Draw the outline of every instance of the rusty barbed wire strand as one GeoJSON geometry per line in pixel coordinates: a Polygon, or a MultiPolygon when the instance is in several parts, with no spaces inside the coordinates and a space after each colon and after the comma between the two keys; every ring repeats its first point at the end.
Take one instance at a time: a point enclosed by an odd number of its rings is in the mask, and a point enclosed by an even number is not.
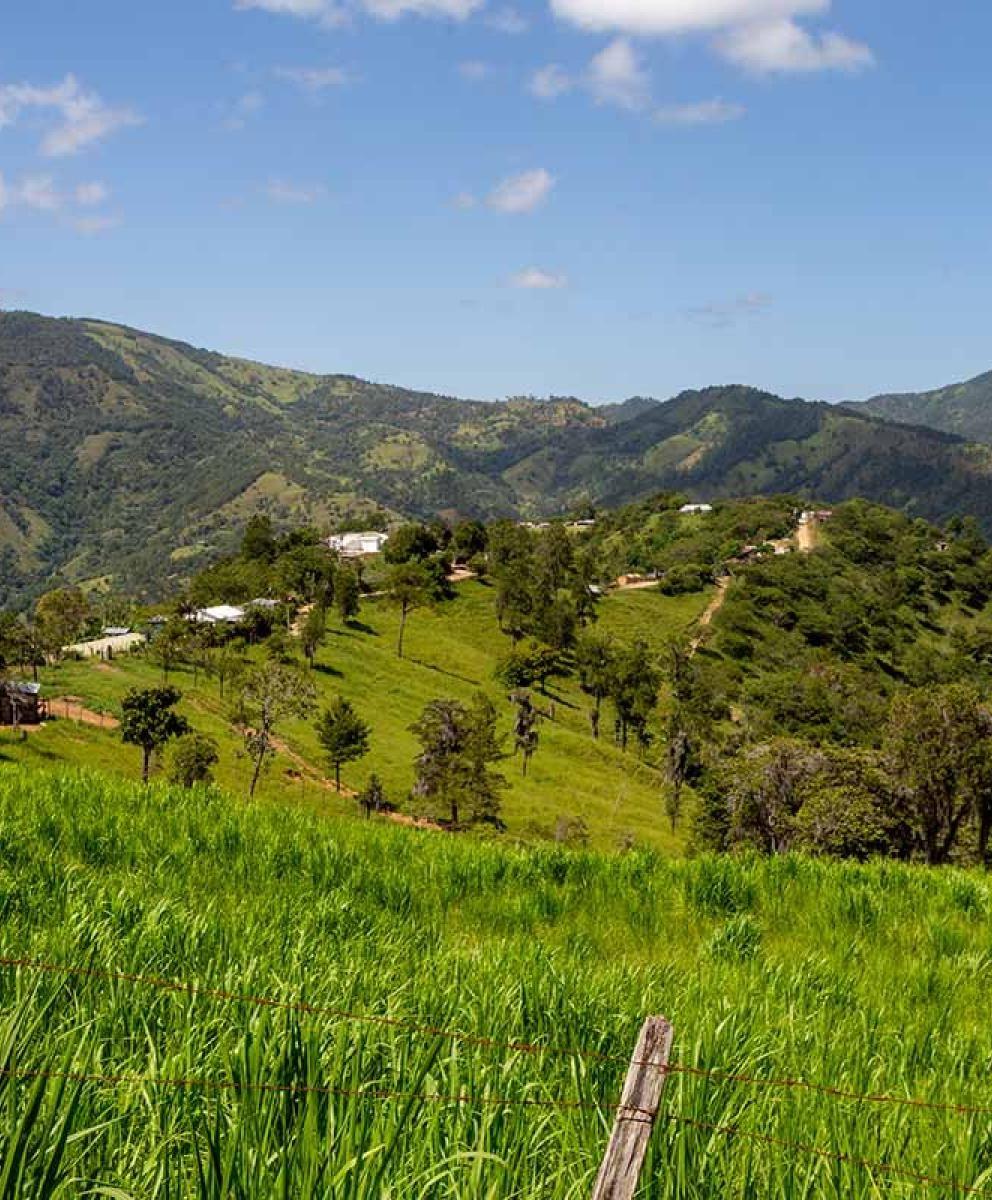
{"type": "Polygon", "coordinates": [[[723,1125],[669,1113],[663,1114],[660,1119],[676,1124],[729,1137],[741,1137],[749,1140],[879,1172],[892,1178],[933,1187],[938,1187],[969,1195],[992,1196],[992,1189],[964,1184],[947,1178],[916,1172],[893,1164],[881,1162],[856,1155],[831,1150],[809,1143],[797,1142],[740,1128],[737,1124],[723,1125]]]}
{"type": "MultiPolygon", "coordinates": [[[[371,1013],[359,1013],[345,1009],[237,992],[151,976],[102,968],[81,967],[26,958],[0,956],[0,968],[16,969],[129,983],[190,996],[339,1019],[404,1030],[421,1035],[449,1039],[463,1044],[522,1053],[569,1057],[623,1065],[654,1065],[631,1061],[625,1056],[578,1048],[559,1047],[519,1040],[505,1040],[458,1031],[397,1017],[371,1013]]],[[[865,1093],[797,1078],[757,1076],[735,1071],[674,1063],[661,1068],[669,1075],[681,1075],[713,1081],[785,1090],[801,1090],[858,1103],[886,1104],[960,1115],[992,1115],[992,1106],[936,1101],[884,1093],[865,1093]]]]}

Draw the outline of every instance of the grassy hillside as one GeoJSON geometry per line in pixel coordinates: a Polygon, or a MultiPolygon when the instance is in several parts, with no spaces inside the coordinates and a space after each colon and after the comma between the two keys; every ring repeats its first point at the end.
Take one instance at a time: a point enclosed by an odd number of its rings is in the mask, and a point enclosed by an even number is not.
{"type": "Polygon", "coordinates": [[[234,359],[105,322],[49,319],[25,313],[0,313],[0,606],[30,595],[57,572],[72,581],[100,581],[155,595],[174,589],[203,563],[231,549],[250,515],[266,511],[281,525],[385,521],[396,516],[543,516],[588,504],[615,505],[668,487],[698,498],[789,492],[835,502],[858,494],[937,519],[964,510],[992,525],[992,452],[938,433],[880,422],[850,410],[786,400],[739,386],[687,393],[661,405],[641,399],[599,410],[569,398],[484,404],[375,384],[344,376],[315,376],[234,359]]]}
{"type": "Polygon", "coordinates": [[[990,1143],[983,1117],[727,1079],[802,1080],[855,1093],[922,1099],[935,1104],[987,1105],[990,890],[986,879],[962,872],[821,863],[800,859],[673,862],[640,852],[610,859],[549,849],[526,852],[391,828],[332,826],[301,813],[79,775],[48,776],[0,768],[0,893],[4,955],[84,968],[82,976],[0,967],[0,1152],[6,1195],[42,1197],[88,1194],[147,1200],[308,1197],[563,1200],[589,1194],[635,1034],[646,1013],[663,1012],[676,1023],[675,1064],[722,1073],[715,1078],[677,1072],[670,1078],[641,1196],[667,1200],[773,1196],[782,1200],[867,1200],[921,1194],[906,1172],[929,1176],[936,1196],[989,1185],[990,1143]],[[296,1008],[269,1008],[105,977],[120,972],[281,1000],[296,1008]],[[510,1041],[593,1052],[606,1058],[511,1050],[510,1041]],[[405,1021],[494,1040],[485,1044],[411,1031],[405,1021]],[[398,1025],[343,1020],[339,1011],[390,1017],[398,1025]]]}
{"type": "MultiPolygon", "coordinates": [[[[339,694],[348,698],[372,727],[372,751],[368,758],[343,772],[344,786],[357,791],[374,771],[383,779],[389,799],[407,808],[417,744],[409,729],[429,701],[440,697],[469,701],[477,690],[484,690],[498,704],[504,734],[511,728],[511,707],[492,673],[510,643],[497,629],[492,590],[481,583],[460,584],[456,599],[434,611],[417,611],[409,620],[404,661],[396,659],[397,611],[382,602],[365,603],[358,628],[332,622],[327,643],[318,654],[314,676],[323,705],[339,694]]],[[[613,850],[621,840],[670,850],[681,841],[670,836],[663,814],[663,776],[632,750],[623,756],[606,737],[594,742],[589,731],[588,702],[573,679],[553,682],[549,697],[534,696],[543,711],[554,705],[555,719],[540,722],[540,746],[525,780],[517,758],[501,766],[511,785],[503,804],[511,837],[551,837],[559,818],[585,820],[594,845],[613,850]]],[[[0,761],[39,765],[62,763],[96,766],[137,778],[141,756],[112,730],[57,719],[22,742],[0,731],[0,761]]],[[[288,749],[304,763],[280,753],[263,783],[263,796],[271,801],[297,803],[326,813],[354,815],[355,802],[337,797],[323,782],[327,770],[311,723],[288,722],[283,733],[288,749]]],[[[119,713],[119,702],[129,687],[158,685],[162,673],[142,656],[119,656],[113,663],[67,662],[41,671],[46,695],[79,697],[92,712],[119,713]]],[[[672,599],[648,591],[610,595],[601,606],[600,627],[626,641],[645,635],[659,652],[668,637],[682,634],[708,605],[709,591],[672,599]]],[[[170,680],[185,693],[181,708],[196,728],[216,738],[222,747],[217,782],[236,795],[246,794],[249,772],[239,735],[231,726],[216,683],[184,666],[170,680]]]]}
{"type": "Polygon", "coordinates": [[[927,392],[879,395],[859,405],[850,406],[853,410],[864,411],[888,421],[926,426],[963,437],[973,442],[992,443],[992,371],[964,382],[927,392]]]}

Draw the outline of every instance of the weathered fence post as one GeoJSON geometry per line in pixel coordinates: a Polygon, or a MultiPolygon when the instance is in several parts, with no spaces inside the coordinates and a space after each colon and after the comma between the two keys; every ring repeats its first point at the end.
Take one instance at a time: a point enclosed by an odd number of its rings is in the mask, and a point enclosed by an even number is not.
{"type": "Polygon", "coordinates": [[[593,1191],[593,1200],[630,1200],[635,1194],[667,1077],[667,1070],[673,1039],[673,1027],[663,1016],[649,1017],[643,1026],[629,1067],[609,1144],[593,1191]]]}

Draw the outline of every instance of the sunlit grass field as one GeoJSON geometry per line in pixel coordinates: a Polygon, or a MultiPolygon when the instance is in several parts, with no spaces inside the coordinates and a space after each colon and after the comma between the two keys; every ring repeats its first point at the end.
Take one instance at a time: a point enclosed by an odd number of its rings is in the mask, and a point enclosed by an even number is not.
{"type": "MultiPolygon", "coordinates": [[[[407,809],[418,745],[409,728],[430,701],[441,697],[469,701],[477,690],[485,691],[499,707],[502,732],[509,734],[513,715],[505,690],[493,678],[494,669],[511,642],[497,630],[492,589],[476,582],[459,585],[455,601],[410,616],[404,661],[396,658],[397,613],[382,600],[364,604],[359,625],[347,627],[332,619],[313,675],[322,704],[339,694],[348,697],[373,730],[370,756],[343,769],[343,784],[353,792],[362,789],[373,771],[383,780],[389,800],[407,809]]],[[[504,797],[504,816],[513,838],[551,836],[560,819],[585,821],[592,845],[607,851],[632,842],[675,851],[683,845],[682,833],[672,836],[664,815],[664,775],[634,750],[623,756],[612,743],[610,717],[603,719],[603,737],[597,742],[589,735],[588,702],[573,679],[551,681],[548,697],[536,697],[541,708],[555,717],[540,724],[540,746],[525,780],[518,760],[510,759],[501,766],[511,786],[504,797]]],[[[141,755],[110,730],[56,720],[23,742],[0,732],[0,763],[90,766],[137,778],[141,755]]],[[[305,761],[307,771],[285,754],[276,756],[258,793],[262,802],[291,803],[333,816],[354,817],[357,806],[320,785],[327,772],[311,722],[290,721],[279,732],[289,749],[305,761]]],[[[601,606],[600,628],[627,642],[642,636],[660,653],[667,639],[688,629],[707,605],[708,593],[670,599],[654,592],[630,592],[609,596],[601,606]]],[[[47,696],[79,696],[93,712],[119,713],[120,700],[129,687],[160,685],[161,672],[141,656],[119,656],[113,663],[67,662],[41,672],[47,696]]],[[[217,739],[222,757],[215,776],[219,785],[234,795],[246,794],[250,770],[216,682],[183,666],[169,680],[185,694],[181,708],[195,728],[217,739]]]]}
{"type": "MultiPolygon", "coordinates": [[[[0,945],[2,953],[101,971],[128,972],[409,1021],[495,1039],[597,1052],[609,1059],[517,1051],[316,1013],[267,1008],[93,976],[0,969],[0,1191],[4,1197],[268,1198],[567,1198],[588,1196],[606,1141],[623,1071],[644,1015],[664,1012],[676,1025],[675,1062],[765,1079],[802,1079],[851,1091],[989,1106],[992,894],[984,876],[890,865],[857,866],[797,859],[676,861],[645,850],[621,856],[511,847],[369,823],[332,823],[291,807],[246,805],[214,792],[186,793],[98,777],[0,768],[0,945]],[[337,1093],[403,1093],[377,1099],[337,1093]]],[[[796,1200],[965,1195],[960,1187],[992,1188],[992,1118],[679,1074],[670,1079],[640,1196],[658,1198],[777,1197],[796,1200]],[[820,1149],[826,1156],[749,1139],[752,1133],[820,1149]],[[929,1189],[900,1177],[903,1169],[946,1181],[929,1189]],[[687,1120],[740,1130],[735,1135],[685,1124],[687,1120]]]]}

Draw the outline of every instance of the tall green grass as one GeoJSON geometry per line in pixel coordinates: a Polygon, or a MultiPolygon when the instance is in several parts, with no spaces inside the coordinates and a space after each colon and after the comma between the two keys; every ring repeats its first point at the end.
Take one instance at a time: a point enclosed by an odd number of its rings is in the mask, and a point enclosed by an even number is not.
{"type": "MultiPolygon", "coordinates": [[[[766,1078],[799,1077],[848,1089],[989,1105],[991,893],[983,876],[882,865],[861,867],[803,860],[674,862],[644,851],[612,858],[547,849],[510,849],[374,824],[332,826],[296,811],[244,807],[211,792],[187,793],[82,775],[54,775],[0,770],[0,916],[3,954],[188,981],[207,987],[382,1015],[493,1038],[588,1050],[626,1060],[645,1014],[662,1011],[675,1022],[677,1061],[766,1078]]],[[[184,1198],[568,1198],[590,1194],[624,1070],[623,1063],[470,1044],[389,1026],[213,999],[107,979],[0,970],[0,1068],[19,1077],[0,1076],[0,1197],[184,1198]],[[402,1092],[420,1097],[374,1100],[298,1089],[402,1092]],[[481,1099],[549,1102],[450,1105],[434,1098],[465,1094],[481,1099]],[[178,1078],[240,1084],[243,1089],[166,1086],[178,1078]],[[57,1077],[89,1074],[126,1076],[114,1086],[57,1077]]],[[[992,1189],[992,1119],[854,1101],[678,1074],[667,1085],[665,1114],[764,1134],[992,1189]]],[[[653,1140],[642,1192],[644,1197],[862,1198],[918,1195],[921,1189],[881,1173],[664,1119],[653,1140]]]]}

